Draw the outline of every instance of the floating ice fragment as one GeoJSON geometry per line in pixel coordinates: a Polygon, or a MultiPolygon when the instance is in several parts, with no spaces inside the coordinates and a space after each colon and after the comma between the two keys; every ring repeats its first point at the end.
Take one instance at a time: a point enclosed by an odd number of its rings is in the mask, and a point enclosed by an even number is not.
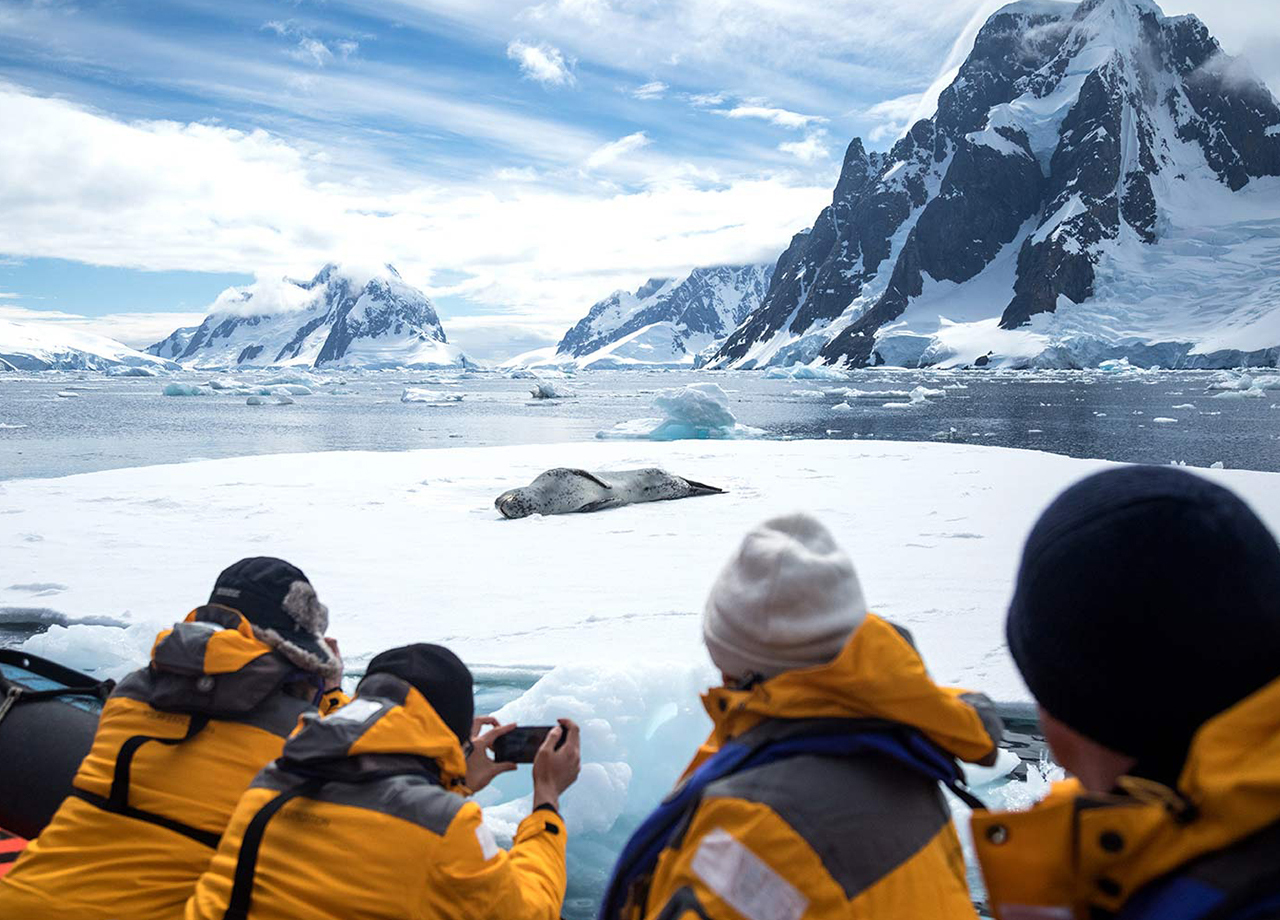
{"type": "Polygon", "coordinates": [[[812,366],[808,365],[793,365],[789,367],[772,367],[767,370],[764,375],[766,379],[817,380],[848,380],[847,372],[823,365],[812,366]]]}
{"type": "Polygon", "coordinates": [[[1175,424],[1178,420],[1174,418],[1164,417],[1157,417],[1152,420],[1154,424],[1175,424]]]}
{"type": "Polygon", "coordinates": [[[265,405],[267,401],[261,396],[254,395],[247,398],[246,405],[251,406],[261,406],[265,405]]]}
{"type": "Polygon", "coordinates": [[[444,404],[460,402],[464,399],[464,394],[409,387],[405,387],[401,397],[401,403],[420,403],[440,406],[444,404]]]}
{"type": "Polygon", "coordinates": [[[57,392],[57,397],[67,399],[79,398],[79,393],[67,390],[57,392]]]}
{"type": "Polygon", "coordinates": [[[166,385],[162,391],[162,395],[179,397],[192,396],[201,396],[206,395],[206,390],[199,386],[177,382],[173,382],[166,385]]]}
{"type": "Polygon", "coordinates": [[[532,398],[541,400],[566,398],[569,394],[564,390],[547,381],[538,381],[530,390],[532,398]]]}
{"type": "Polygon", "coordinates": [[[142,367],[120,366],[111,366],[106,371],[106,376],[115,378],[124,377],[130,378],[153,377],[157,376],[157,372],[151,369],[142,367]]]}
{"type": "Polygon", "coordinates": [[[692,439],[731,439],[757,437],[765,433],[761,430],[740,424],[730,409],[728,395],[717,383],[700,383],[662,392],[654,398],[653,406],[664,414],[659,419],[640,419],[615,425],[613,429],[598,432],[596,437],[603,439],[642,439],[662,441],[692,439]]]}

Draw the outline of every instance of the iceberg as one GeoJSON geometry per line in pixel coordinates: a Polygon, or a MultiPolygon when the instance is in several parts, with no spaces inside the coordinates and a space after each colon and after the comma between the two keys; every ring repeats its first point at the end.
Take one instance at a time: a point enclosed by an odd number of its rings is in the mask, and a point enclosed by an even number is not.
{"type": "Polygon", "coordinates": [[[765,434],[763,430],[740,424],[730,408],[728,394],[716,383],[700,383],[665,391],[654,398],[653,406],[664,414],[660,417],[639,419],[621,423],[606,431],[597,432],[596,437],[602,439],[637,439],[658,441],[753,438],[765,434]]]}
{"type": "Polygon", "coordinates": [[[405,387],[401,397],[401,403],[418,403],[439,406],[463,401],[464,395],[462,394],[411,387],[405,387]]]}
{"type": "Polygon", "coordinates": [[[166,385],[162,391],[162,395],[175,397],[198,396],[206,395],[207,391],[202,387],[195,385],[176,382],[173,382],[166,385]]]}
{"type": "Polygon", "coordinates": [[[775,366],[768,369],[764,375],[766,379],[812,380],[847,380],[849,376],[847,372],[825,365],[813,365],[797,364],[787,367],[775,366]]]}

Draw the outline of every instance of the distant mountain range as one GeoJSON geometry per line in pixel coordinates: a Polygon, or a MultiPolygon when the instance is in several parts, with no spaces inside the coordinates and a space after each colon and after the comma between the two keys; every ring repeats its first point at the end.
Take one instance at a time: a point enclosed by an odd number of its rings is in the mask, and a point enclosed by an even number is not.
{"type": "Polygon", "coordinates": [[[593,305],[584,318],[569,330],[555,348],[542,349],[514,360],[515,364],[573,365],[585,369],[611,369],[637,367],[694,368],[699,362],[699,355],[708,354],[760,304],[774,269],[767,265],[699,267],[682,278],[652,278],[633,293],[619,290],[593,305]]]}
{"type": "Polygon", "coordinates": [[[132,371],[142,375],[178,367],[175,363],[133,349],[111,338],[68,328],[62,323],[36,322],[17,322],[0,319],[0,372],[61,370],[132,371]]]}
{"type": "Polygon", "coordinates": [[[360,276],[330,263],[308,281],[286,279],[278,284],[258,284],[224,293],[200,326],[179,329],[146,351],[190,367],[229,368],[272,366],[388,368],[427,368],[461,366],[468,361],[459,349],[448,344],[442,325],[429,299],[419,290],[404,282],[392,265],[371,277],[360,276]]]}
{"type": "Polygon", "coordinates": [[[1280,116],[1274,97],[1241,63],[1228,57],[1196,16],[1166,17],[1152,0],[1022,0],[991,15],[933,117],[919,122],[886,154],[867,152],[857,138],[849,146],[832,202],[780,257],[763,303],[718,347],[711,366],[741,368],[814,361],[829,364],[1087,366],[1119,356],[1144,365],[1207,367],[1276,362],[1280,349],[1280,116]]]}

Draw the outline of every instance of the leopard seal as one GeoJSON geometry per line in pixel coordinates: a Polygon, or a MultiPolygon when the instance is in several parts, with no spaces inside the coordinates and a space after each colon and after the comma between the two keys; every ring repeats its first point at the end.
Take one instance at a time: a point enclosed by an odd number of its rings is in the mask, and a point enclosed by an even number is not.
{"type": "Polygon", "coordinates": [[[639,503],[670,500],[703,495],[722,494],[724,490],[675,475],[658,468],[593,473],[582,469],[554,468],[539,475],[530,485],[506,491],[495,500],[495,507],[505,518],[516,519],[535,514],[544,515],[589,512],[639,503]]]}

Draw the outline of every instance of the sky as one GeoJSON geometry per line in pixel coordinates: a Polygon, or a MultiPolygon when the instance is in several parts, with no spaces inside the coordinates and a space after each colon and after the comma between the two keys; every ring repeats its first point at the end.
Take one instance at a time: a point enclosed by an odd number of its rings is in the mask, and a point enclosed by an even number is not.
{"type": "MultiPolygon", "coordinates": [[[[774,261],[793,234],[809,226],[830,197],[845,146],[855,135],[884,150],[931,105],[999,0],[384,0],[0,0],[0,318],[65,323],[143,346],[199,319],[223,289],[262,277],[309,276],[330,260],[368,266],[390,263],[434,300],[450,339],[484,361],[551,343],[609,292],[703,265],[774,261]]],[[[1198,13],[1230,53],[1244,55],[1272,88],[1280,87],[1280,15],[1273,0],[1166,0],[1166,13],[1198,13]]]]}

